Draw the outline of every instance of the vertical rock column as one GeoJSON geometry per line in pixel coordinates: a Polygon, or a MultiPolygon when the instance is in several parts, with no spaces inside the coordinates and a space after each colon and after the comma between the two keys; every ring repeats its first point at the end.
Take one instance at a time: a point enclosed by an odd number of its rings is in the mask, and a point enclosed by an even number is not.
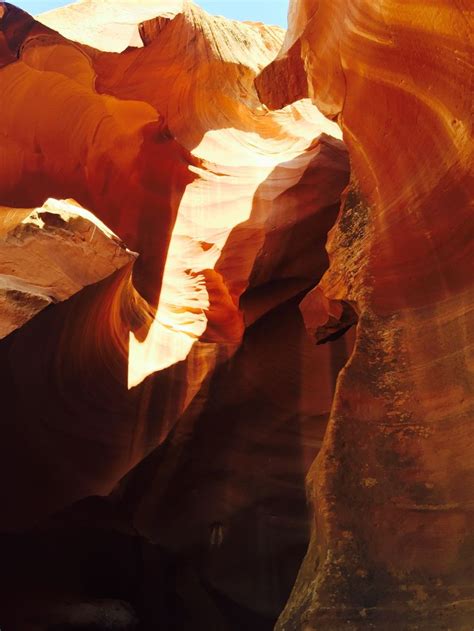
{"type": "MultiPolygon", "coordinates": [[[[468,203],[472,192],[472,146],[470,138],[472,52],[469,47],[468,4],[443,1],[432,3],[356,0],[321,1],[292,2],[286,48],[299,42],[311,97],[327,115],[339,121],[350,154],[352,174],[339,217],[328,241],[330,268],[303,307],[312,329],[334,327],[334,318],[349,303],[359,316],[357,340],[352,358],[340,374],[325,443],[309,475],[308,488],[315,512],[312,541],[290,601],[276,628],[283,630],[388,629],[471,629],[474,613],[468,562],[473,550],[473,444],[469,428],[473,410],[472,357],[473,340],[472,221],[468,203]]],[[[279,98],[262,81],[258,89],[268,103],[279,98]]]]}

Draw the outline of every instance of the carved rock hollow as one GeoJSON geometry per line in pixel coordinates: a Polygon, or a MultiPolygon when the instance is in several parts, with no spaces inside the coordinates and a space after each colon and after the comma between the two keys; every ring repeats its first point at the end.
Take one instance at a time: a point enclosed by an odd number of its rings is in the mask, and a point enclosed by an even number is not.
{"type": "Polygon", "coordinates": [[[78,622],[109,628],[218,629],[223,631],[470,630],[472,626],[472,437],[468,431],[473,410],[472,166],[469,13],[468,3],[349,0],[290,0],[288,30],[210,15],[188,0],[83,0],[34,18],[10,3],[0,3],[0,275],[1,339],[0,554],[10,579],[0,594],[6,629],[69,628],[78,622]]]}

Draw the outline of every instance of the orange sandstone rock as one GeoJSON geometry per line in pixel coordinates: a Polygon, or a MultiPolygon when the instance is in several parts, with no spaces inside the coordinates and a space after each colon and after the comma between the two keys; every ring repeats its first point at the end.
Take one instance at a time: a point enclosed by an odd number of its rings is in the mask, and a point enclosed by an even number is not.
{"type": "MultiPolygon", "coordinates": [[[[307,92],[326,115],[338,120],[351,157],[351,180],[336,224],[327,240],[330,265],[315,293],[302,304],[310,329],[336,328],[338,305],[351,304],[359,318],[354,356],[340,374],[326,440],[307,481],[315,512],[312,541],[292,596],[277,629],[423,629],[469,629],[473,621],[472,578],[467,560],[472,554],[472,463],[473,445],[468,429],[474,406],[472,374],[473,238],[470,202],[472,195],[472,96],[470,91],[472,51],[468,27],[471,12],[467,3],[402,3],[390,0],[380,3],[358,0],[321,1],[301,0],[292,2],[286,49],[298,43],[308,79],[307,92]]],[[[268,69],[258,83],[263,101],[286,101],[279,82],[265,83],[268,69]]]]}
{"type": "Polygon", "coordinates": [[[6,420],[0,431],[1,530],[29,530],[22,540],[33,555],[21,562],[5,537],[0,538],[0,555],[14,558],[15,578],[0,594],[0,609],[12,628],[24,626],[24,618],[48,609],[56,625],[57,605],[67,599],[75,611],[89,605],[97,579],[78,586],[78,577],[110,571],[103,584],[112,592],[122,573],[135,575],[113,564],[127,555],[122,540],[105,564],[100,555],[116,541],[117,530],[131,538],[134,552],[143,544],[153,559],[142,558],[150,577],[124,593],[127,599],[138,598],[143,624],[164,624],[178,616],[184,628],[230,624],[236,614],[241,628],[262,630],[276,619],[289,593],[307,538],[308,522],[302,480],[320,445],[330,408],[336,374],[350,353],[352,338],[315,348],[309,346],[297,302],[321,277],[328,264],[324,246],[349,176],[347,155],[338,127],[305,98],[272,113],[261,103],[254,85],[255,76],[276,56],[285,35],[281,29],[210,16],[191,3],[81,2],[43,16],[39,22],[5,2],[0,21],[0,138],[0,203],[12,207],[40,207],[48,197],[73,198],[101,219],[140,256],[132,268],[125,267],[39,315],[0,343],[1,394],[6,420]],[[186,604],[170,612],[158,597],[156,574],[163,571],[163,597],[186,604]],[[86,515],[77,546],[65,543],[75,531],[83,509],[86,515]],[[96,554],[90,528],[107,532],[96,554]],[[171,570],[164,561],[151,543],[172,556],[171,570]],[[44,548],[49,551],[47,564],[34,561],[44,548]],[[32,566],[45,568],[39,581],[32,566]],[[260,545],[270,531],[268,546],[260,545]],[[214,564],[216,548],[223,552],[214,564]]]}
{"type": "MultiPolygon", "coordinates": [[[[3,443],[9,450],[0,459],[3,478],[16,476],[16,486],[1,488],[4,526],[15,529],[89,495],[107,495],[122,477],[165,440],[186,415],[198,419],[214,370],[236,352],[248,327],[280,305],[314,286],[327,266],[324,240],[337,214],[340,195],[348,180],[347,156],[337,125],[325,119],[307,99],[273,113],[261,104],[254,86],[255,75],[273,59],[283,41],[283,30],[210,16],[187,2],[175,14],[164,4],[163,15],[148,15],[149,4],[124,3],[126,29],[118,29],[106,18],[113,4],[85,2],[46,16],[44,21],[75,38],[73,42],[5,2],[0,24],[2,47],[0,126],[4,143],[0,163],[0,203],[12,206],[39,206],[48,196],[73,198],[93,212],[140,255],[130,275],[128,267],[40,315],[8,339],[0,349],[6,394],[5,405],[15,423],[5,425],[3,443]],[[139,24],[143,46],[130,48],[129,24],[139,24]],[[102,24],[109,24],[101,46],[102,24]],[[32,469],[36,470],[34,487],[29,483],[32,469]],[[117,32],[116,43],[111,47],[111,34],[117,32]]],[[[327,357],[322,372],[331,393],[330,361],[327,357]]]]}
{"type": "Polygon", "coordinates": [[[0,338],[24,324],[47,305],[65,300],[86,286],[102,280],[117,270],[135,261],[136,255],[125,248],[121,241],[101,222],[91,213],[71,202],[49,199],[38,210],[0,207],[0,338]]]}
{"type": "MultiPolygon", "coordinates": [[[[0,3],[0,204],[11,209],[40,208],[49,197],[76,199],[140,254],[131,274],[129,265],[37,316],[0,343],[2,406],[0,493],[3,529],[18,529],[90,495],[113,495],[106,501],[122,515],[112,526],[141,534],[192,564],[177,571],[175,589],[190,611],[183,628],[200,619],[206,629],[222,623],[222,611],[253,611],[252,625],[260,631],[278,614],[294,575],[296,556],[304,545],[306,523],[299,481],[321,446],[337,372],[351,350],[350,339],[337,338],[358,318],[356,349],[339,376],[328,430],[307,482],[314,509],[312,541],[291,598],[277,629],[470,629],[473,609],[469,557],[472,547],[472,445],[467,428],[473,407],[469,353],[472,346],[472,223],[468,210],[471,180],[468,8],[461,3],[373,3],[368,0],[292,1],[287,35],[281,29],[211,17],[190,2],[94,2],[86,0],[35,19],[7,3],[0,3]],[[339,197],[348,180],[347,156],[338,126],[323,117],[307,97],[339,124],[351,159],[351,177],[338,218],[339,197]],[[314,285],[301,304],[307,330],[322,345],[309,349],[295,304],[314,285]]],[[[4,590],[1,610],[19,605],[4,590]]]]}

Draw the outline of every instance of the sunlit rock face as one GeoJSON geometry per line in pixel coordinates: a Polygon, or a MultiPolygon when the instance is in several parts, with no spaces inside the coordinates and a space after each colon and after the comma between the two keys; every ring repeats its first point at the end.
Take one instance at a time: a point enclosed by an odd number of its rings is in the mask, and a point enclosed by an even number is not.
{"type": "Polygon", "coordinates": [[[24,324],[45,307],[68,298],[86,286],[102,280],[117,270],[135,261],[135,257],[110,230],[91,213],[70,202],[51,199],[45,202],[41,208],[27,209],[0,207],[0,337],[3,337],[24,324]]]}
{"type": "MultiPolygon", "coordinates": [[[[136,262],[97,276],[94,283],[62,303],[50,306],[0,343],[2,402],[5,416],[0,443],[2,531],[19,532],[37,525],[40,530],[24,535],[34,549],[0,599],[12,627],[27,628],[26,615],[51,616],[56,625],[58,607],[37,604],[39,588],[44,601],[56,602],[60,575],[63,601],[79,602],[77,611],[102,611],[93,598],[129,601],[143,624],[183,615],[182,628],[271,629],[287,598],[307,542],[308,524],[303,479],[321,444],[333,396],[336,375],[349,357],[353,341],[350,335],[334,344],[312,347],[297,304],[328,268],[325,244],[349,178],[348,156],[337,124],[326,119],[308,99],[297,100],[274,112],[262,104],[254,84],[256,76],[274,59],[284,40],[282,29],[210,16],[190,2],[84,2],[43,15],[38,21],[7,2],[0,5],[0,204],[13,209],[40,208],[48,198],[72,199],[106,224],[138,257],[136,262]],[[70,530],[83,501],[89,528],[97,519],[86,498],[97,495],[112,514],[103,530],[131,538],[132,558],[143,542],[144,589],[104,588],[61,569],[69,555],[85,554],[77,563],[98,574],[85,534],[80,546],[64,545],[57,529],[70,530]],[[30,542],[48,540],[48,568],[38,578],[28,564],[42,552],[30,542]],[[162,600],[156,597],[156,575],[158,571],[169,588],[162,600]]],[[[112,568],[123,546],[110,534],[112,568]]],[[[4,538],[5,555],[15,548],[4,538]]],[[[116,585],[112,570],[104,584],[116,585]]]]}
{"type": "MultiPolygon", "coordinates": [[[[281,57],[297,45],[301,53],[295,72],[303,65],[309,79],[300,94],[308,94],[326,115],[339,121],[351,160],[351,179],[337,222],[327,240],[330,265],[318,287],[303,300],[302,309],[309,331],[319,340],[345,326],[356,313],[359,319],[354,354],[340,375],[326,439],[307,479],[314,508],[313,538],[289,603],[276,628],[281,629],[470,629],[474,618],[472,575],[468,560],[473,554],[473,446],[468,424],[473,415],[472,350],[473,275],[472,218],[469,202],[472,192],[471,92],[469,88],[472,54],[469,46],[468,5],[444,1],[433,3],[355,0],[322,1],[300,0],[290,3],[290,25],[281,57]]],[[[284,80],[267,81],[277,66],[265,70],[257,83],[262,100],[280,105],[289,102],[284,80]]]]}

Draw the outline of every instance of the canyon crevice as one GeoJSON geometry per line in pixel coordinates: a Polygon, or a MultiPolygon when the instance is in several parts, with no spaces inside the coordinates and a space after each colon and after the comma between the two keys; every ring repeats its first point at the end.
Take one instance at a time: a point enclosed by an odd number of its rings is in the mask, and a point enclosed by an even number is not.
{"type": "Polygon", "coordinates": [[[473,445],[469,429],[473,411],[473,274],[471,56],[467,4],[353,0],[291,0],[288,29],[212,16],[188,0],[81,1],[34,18],[10,3],[0,3],[0,353],[2,416],[0,427],[0,553],[6,569],[0,593],[0,626],[7,631],[74,628],[246,631],[363,631],[471,631],[473,620],[473,445]]]}

